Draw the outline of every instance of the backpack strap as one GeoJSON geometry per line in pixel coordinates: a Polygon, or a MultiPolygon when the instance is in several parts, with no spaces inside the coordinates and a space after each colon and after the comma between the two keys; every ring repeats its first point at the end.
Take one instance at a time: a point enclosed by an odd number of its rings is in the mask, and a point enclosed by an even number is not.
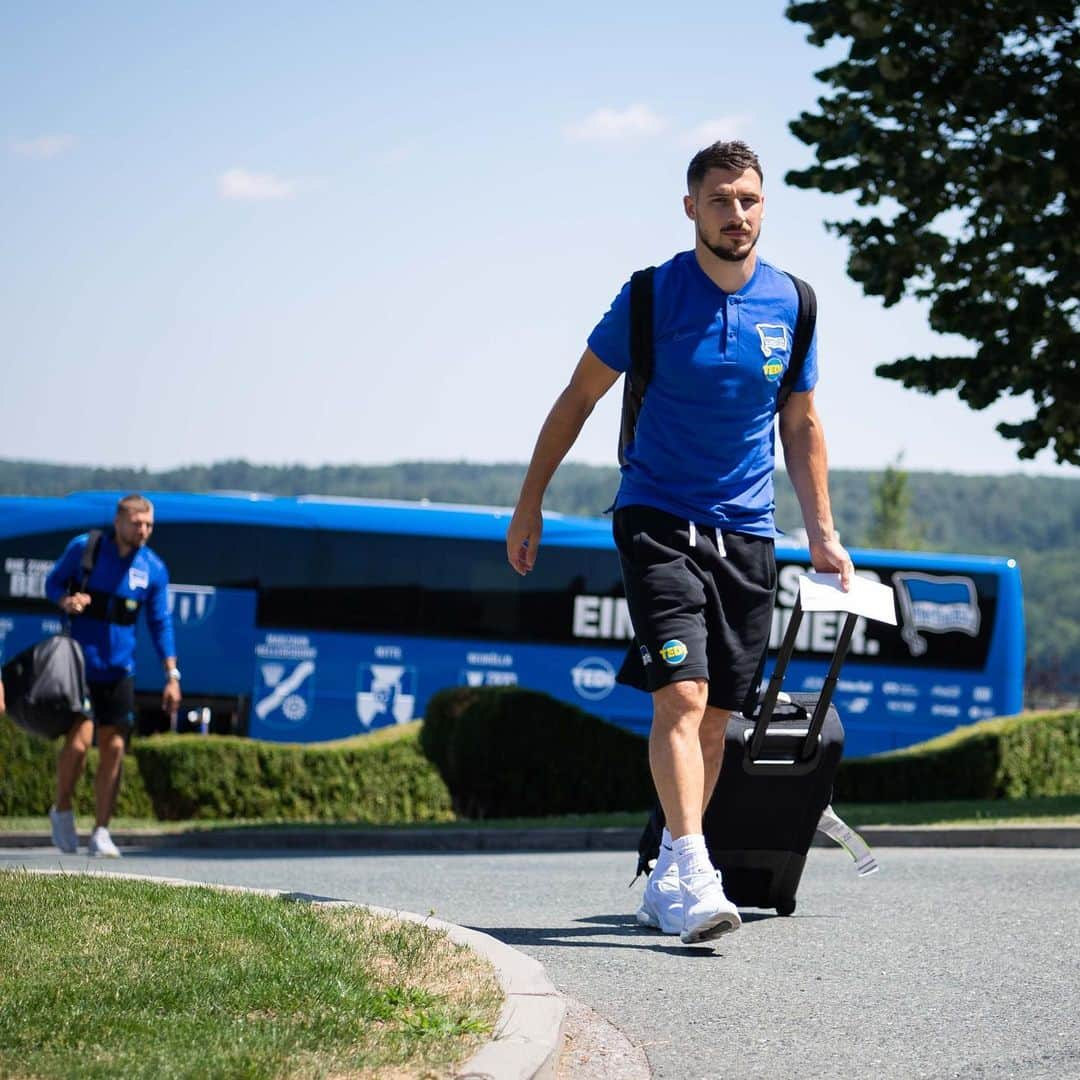
{"type": "Polygon", "coordinates": [[[103,537],[103,531],[99,529],[89,530],[87,543],[81,556],[79,567],[81,576],[77,591],[85,591],[90,576],[96,563],[99,554],[103,537]]]}
{"type": "MultiPolygon", "coordinates": [[[[74,578],[68,580],[66,587],[69,595],[86,591],[88,582],[100,551],[104,531],[94,528],[87,533],[87,543],[80,558],[79,568],[80,576],[77,585],[74,578]]],[[[70,637],[70,616],[65,611],[62,617],[62,634],[70,637]]]]}
{"type": "Polygon", "coordinates": [[[653,324],[653,282],[655,267],[651,266],[633,273],[630,280],[630,335],[629,346],[631,365],[624,378],[623,397],[618,456],[620,466],[625,464],[625,450],[634,438],[645,391],[652,376],[654,347],[653,324]]]}
{"type": "Polygon", "coordinates": [[[817,311],[816,295],[812,287],[806,282],[792,274],[786,274],[794,284],[798,298],[798,309],[790,359],[787,369],[781,381],[777,397],[777,413],[784,407],[802,373],[806,356],[814,334],[817,311]]]}

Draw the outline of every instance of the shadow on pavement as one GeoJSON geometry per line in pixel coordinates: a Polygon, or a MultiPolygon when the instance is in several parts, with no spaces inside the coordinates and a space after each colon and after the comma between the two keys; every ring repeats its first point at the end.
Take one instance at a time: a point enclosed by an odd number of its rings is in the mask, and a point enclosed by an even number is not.
{"type": "Polygon", "coordinates": [[[716,956],[717,941],[685,947],[676,937],[662,935],[659,931],[640,926],[633,915],[619,914],[584,917],[576,921],[577,925],[566,927],[490,927],[470,925],[470,928],[489,935],[510,946],[526,948],[552,946],[583,948],[619,948],[652,951],[665,954],[695,956],[716,956]],[[636,940],[613,941],[612,937],[636,940]]]}

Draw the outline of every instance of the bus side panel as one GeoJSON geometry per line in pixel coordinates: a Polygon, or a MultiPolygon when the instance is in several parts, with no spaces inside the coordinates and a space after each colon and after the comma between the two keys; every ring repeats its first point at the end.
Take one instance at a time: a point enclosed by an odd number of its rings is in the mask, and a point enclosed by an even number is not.
{"type": "MultiPolygon", "coordinates": [[[[169,584],[169,599],[183,690],[186,695],[245,696],[250,692],[250,662],[255,636],[256,595],[255,590],[169,584]]],[[[161,663],[153,646],[144,616],[140,616],[137,626],[136,651],[136,689],[152,693],[162,688],[161,663]]]]}
{"type": "Polygon", "coordinates": [[[20,652],[45,638],[61,632],[62,626],[60,618],[56,615],[47,612],[39,613],[31,613],[0,610],[0,665],[5,664],[20,652]]]}
{"type": "Polygon", "coordinates": [[[432,695],[447,686],[523,686],[538,689],[603,717],[641,736],[649,731],[650,697],[615,684],[615,674],[625,652],[620,649],[475,641],[299,631],[260,632],[256,644],[249,732],[252,737],[273,741],[304,742],[337,739],[421,718],[432,695]]]}

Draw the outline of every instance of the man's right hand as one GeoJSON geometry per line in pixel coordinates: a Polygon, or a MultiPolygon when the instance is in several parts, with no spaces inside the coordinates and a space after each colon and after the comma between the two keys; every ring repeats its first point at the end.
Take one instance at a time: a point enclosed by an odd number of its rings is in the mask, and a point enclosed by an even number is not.
{"type": "Polygon", "coordinates": [[[507,551],[509,563],[518,574],[524,575],[532,570],[535,562],[543,528],[542,514],[539,509],[527,508],[519,504],[514,513],[507,531],[507,551]]]}
{"type": "Polygon", "coordinates": [[[59,603],[61,610],[69,615],[79,615],[91,604],[91,596],[86,593],[79,592],[62,598],[59,603]]]}

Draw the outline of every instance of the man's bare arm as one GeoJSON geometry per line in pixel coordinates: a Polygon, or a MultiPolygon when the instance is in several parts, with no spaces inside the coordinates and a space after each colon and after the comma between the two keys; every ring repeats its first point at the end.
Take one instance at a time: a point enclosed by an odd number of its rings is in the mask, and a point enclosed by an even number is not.
{"type": "Polygon", "coordinates": [[[596,403],[614,384],[620,373],[608,367],[587,347],[578,363],[567,386],[558,397],[541,428],[507,533],[507,552],[510,565],[520,574],[526,574],[533,568],[542,532],[542,501],[548,485],[557,468],[573,445],[596,403]]]}
{"type": "Polygon", "coordinates": [[[816,410],[812,391],[791,394],[780,415],[780,433],[787,471],[797,496],[808,535],[811,559],[816,570],[841,574],[842,588],[848,589],[853,569],[851,559],[841,543],[834,526],[828,490],[827,452],[821,420],[816,410]]]}

